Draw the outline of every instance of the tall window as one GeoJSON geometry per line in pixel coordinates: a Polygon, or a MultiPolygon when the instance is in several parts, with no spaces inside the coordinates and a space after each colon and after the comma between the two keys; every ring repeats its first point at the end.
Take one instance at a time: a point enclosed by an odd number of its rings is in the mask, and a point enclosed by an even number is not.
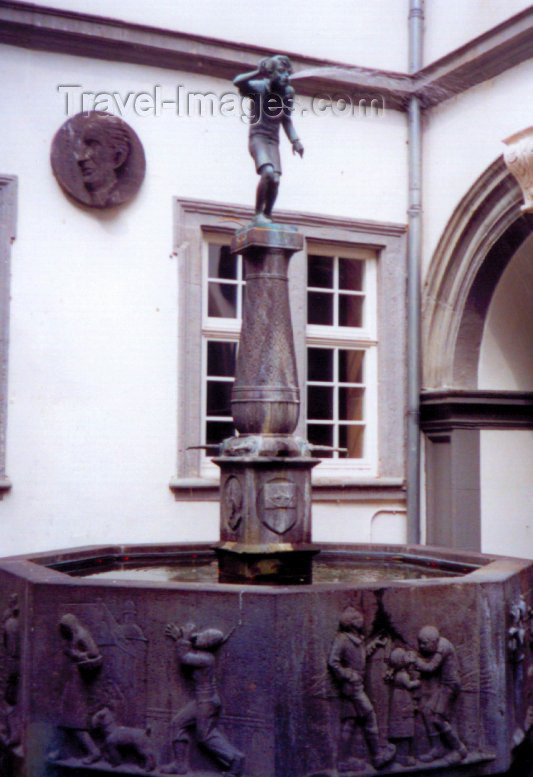
{"type": "Polygon", "coordinates": [[[202,373],[205,377],[203,383],[203,404],[205,417],[203,427],[203,438],[202,443],[208,446],[216,445],[234,434],[231,412],[230,399],[235,370],[238,341],[242,316],[244,289],[242,256],[231,255],[229,245],[221,239],[211,237],[204,245],[204,296],[202,373]]]}
{"type": "MultiPolygon", "coordinates": [[[[279,211],[279,222],[297,226],[306,239],[306,249],[293,255],[289,270],[289,290],[302,409],[296,434],[309,438],[321,463],[313,472],[313,500],[358,500],[384,495],[403,498],[404,460],[403,426],[405,415],[405,225],[337,217],[311,213],[279,211]]],[[[245,291],[241,256],[232,257],[228,248],[236,228],[250,222],[253,209],[213,201],[175,199],[175,253],[178,265],[179,293],[179,366],[177,444],[177,472],[170,485],[178,500],[217,499],[219,470],[211,461],[219,442],[233,434],[230,402],[245,291]]]]}
{"type": "MultiPolygon", "coordinates": [[[[376,436],[376,253],[370,250],[311,243],[307,248],[306,277],[300,280],[307,285],[307,322],[305,343],[296,343],[296,348],[306,348],[305,375],[301,377],[302,412],[306,437],[315,448],[315,455],[325,460],[323,470],[342,472],[348,465],[369,472],[375,470],[376,436]]],[[[202,368],[203,445],[214,446],[233,433],[230,402],[245,290],[242,256],[231,256],[227,240],[223,237],[210,236],[205,240],[203,269],[202,368]]],[[[210,447],[201,468],[205,474],[211,474],[210,447]]]]}
{"type": "Polygon", "coordinates": [[[325,460],[323,469],[341,470],[348,465],[369,471],[376,468],[376,394],[377,372],[376,345],[376,253],[369,250],[347,247],[334,247],[310,243],[307,250],[306,407],[306,435],[311,444],[317,446],[317,455],[325,460]]]}

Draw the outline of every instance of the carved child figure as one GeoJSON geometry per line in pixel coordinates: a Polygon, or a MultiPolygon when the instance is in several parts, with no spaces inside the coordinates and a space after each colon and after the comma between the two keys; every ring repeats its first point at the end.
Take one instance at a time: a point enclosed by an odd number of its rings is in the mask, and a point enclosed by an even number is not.
{"type": "Polygon", "coordinates": [[[339,630],[334,640],[330,653],[328,663],[330,670],[339,683],[341,692],[341,736],[339,757],[337,766],[339,772],[355,771],[364,768],[364,764],[349,754],[357,724],[362,728],[373,765],[377,768],[381,768],[394,759],[396,748],[392,745],[381,746],[377,718],[373,705],[365,690],[364,683],[367,657],[382,643],[375,641],[367,645],[364,636],[364,621],[362,613],[351,605],[342,612],[339,622],[339,630]]]}
{"type": "Polygon", "coordinates": [[[392,650],[389,659],[389,663],[393,672],[391,680],[392,686],[389,715],[389,739],[393,741],[396,747],[396,759],[399,764],[406,766],[411,766],[415,764],[415,759],[413,755],[413,745],[415,726],[415,704],[412,691],[420,687],[420,681],[411,677],[408,670],[411,660],[409,654],[405,649],[399,647],[392,650]]]}
{"type": "Polygon", "coordinates": [[[172,742],[174,761],[159,770],[164,773],[175,774],[186,774],[188,770],[188,754],[192,730],[197,742],[228,770],[223,773],[228,777],[241,777],[244,766],[244,755],[231,744],[218,725],[222,706],[218,692],[215,674],[215,659],[214,652],[226,641],[223,633],[219,629],[210,628],[199,630],[192,624],[181,627],[175,624],[168,624],[165,629],[165,634],[175,641],[177,658],[180,665],[190,669],[194,686],[195,698],[184,706],[172,719],[172,742]]]}
{"type": "Polygon", "coordinates": [[[291,119],[295,91],[288,81],[293,69],[289,59],[282,55],[276,55],[262,60],[256,70],[237,76],[233,82],[238,88],[242,96],[252,98],[249,135],[249,151],[254,160],[260,179],[257,190],[255,216],[255,224],[271,224],[273,207],[278,193],[281,171],[279,148],[279,129],[281,124],[292,146],[293,152],[303,156],[304,147],[298,138],[291,119]]]}
{"type": "Polygon", "coordinates": [[[421,712],[424,719],[432,746],[429,752],[420,756],[420,760],[426,762],[443,759],[449,764],[459,763],[467,756],[467,749],[460,739],[451,721],[453,703],[459,693],[461,686],[457,656],[453,644],[439,633],[436,627],[427,624],[420,631],[418,637],[419,655],[413,654],[415,668],[424,675],[432,677],[437,681],[428,700],[422,705],[421,712]]]}

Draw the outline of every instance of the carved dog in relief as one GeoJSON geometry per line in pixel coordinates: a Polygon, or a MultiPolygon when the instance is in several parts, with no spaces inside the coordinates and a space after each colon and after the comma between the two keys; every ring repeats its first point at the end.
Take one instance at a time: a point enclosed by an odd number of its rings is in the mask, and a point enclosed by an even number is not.
{"type": "Polygon", "coordinates": [[[124,756],[129,753],[137,759],[146,771],[151,771],[155,768],[156,760],[149,737],[146,731],[139,728],[117,725],[113,711],[108,707],[103,707],[92,716],[92,727],[101,733],[104,743],[102,747],[102,756],[113,766],[118,766],[124,762],[124,756]]]}

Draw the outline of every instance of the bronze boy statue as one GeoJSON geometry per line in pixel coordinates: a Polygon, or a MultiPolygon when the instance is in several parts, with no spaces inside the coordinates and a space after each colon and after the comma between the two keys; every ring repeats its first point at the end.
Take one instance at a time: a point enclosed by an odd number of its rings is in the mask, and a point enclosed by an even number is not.
{"type": "Polygon", "coordinates": [[[289,78],[292,72],[292,66],[287,56],[275,55],[261,61],[257,69],[237,76],[233,82],[238,88],[242,96],[250,97],[252,104],[250,117],[249,150],[254,159],[257,172],[261,175],[257,190],[254,222],[258,224],[268,224],[272,222],[272,211],[278,193],[281,170],[279,147],[279,128],[281,124],[292,145],[293,152],[303,156],[304,148],[295,131],[291,117],[294,106],[294,89],[289,83],[289,78]]]}

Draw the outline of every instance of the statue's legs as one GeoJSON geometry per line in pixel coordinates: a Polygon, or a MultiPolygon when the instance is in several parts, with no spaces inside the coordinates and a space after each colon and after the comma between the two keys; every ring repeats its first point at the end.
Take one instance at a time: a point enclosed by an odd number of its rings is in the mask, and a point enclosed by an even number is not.
{"type": "Polygon", "coordinates": [[[262,217],[270,222],[272,219],[272,213],[279,189],[280,178],[280,174],[275,171],[273,165],[269,164],[265,164],[259,169],[260,179],[257,189],[256,200],[256,217],[262,217]]]}

